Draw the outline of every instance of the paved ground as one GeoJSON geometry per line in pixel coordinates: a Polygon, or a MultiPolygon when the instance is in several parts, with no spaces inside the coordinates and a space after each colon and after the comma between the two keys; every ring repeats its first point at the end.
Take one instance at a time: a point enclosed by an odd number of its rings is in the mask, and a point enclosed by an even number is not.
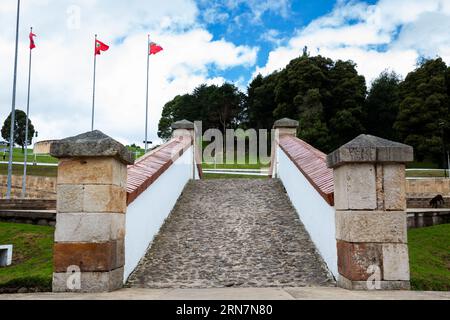
{"type": "Polygon", "coordinates": [[[301,288],[233,288],[211,289],[124,289],[110,293],[98,294],[71,294],[67,293],[61,294],[30,294],[0,295],[0,300],[450,300],[450,292],[429,292],[407,291],[350,291],[334,287],[312,287],[303,287],[301,288]]]}
{"type": "Polygon", "coordinates": [[[236,287],[284,287],[331,286],[335,285],[290,202],[280,181],[273,179],[265,180],[218,180],[196,181],[189,183],[171,215],[156,238],[151,248],[126,285],[133,288],[213,288],[236,287]]]}

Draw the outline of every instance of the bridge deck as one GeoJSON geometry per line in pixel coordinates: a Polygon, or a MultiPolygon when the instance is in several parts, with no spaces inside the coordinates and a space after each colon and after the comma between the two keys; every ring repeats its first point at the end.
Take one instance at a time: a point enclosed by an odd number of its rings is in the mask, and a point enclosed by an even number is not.
{"type": "Polygon", "coordinates": [[[128,287],[153,288],[209,288],[232,287],[293,287],[316,286],[334,286],[334,282],[329,275],[308,234],[305,230],[289,200],[280,181],[273,179],[265,180],[221,180],[193,181],[188,184],[172,213],[166,222],[150,249],[128,281],[128,287]]]}

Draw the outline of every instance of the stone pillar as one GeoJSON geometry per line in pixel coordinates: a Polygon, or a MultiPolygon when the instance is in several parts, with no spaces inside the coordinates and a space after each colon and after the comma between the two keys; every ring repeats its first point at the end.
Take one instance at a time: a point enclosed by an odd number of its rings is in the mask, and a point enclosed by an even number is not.
{"type": "MultiPolygon", "coordinates": [[[[172,124],[171,126],[173,130],[172,137],[175,138],[185,139],[187,138],[194,142],[195,138],[195,127],[194,123],[187,120],[182,120],[172,124]]],[[[197,145],[193,145],[192,160],[193,165],[192,168],[192,179],[195,180],[196,178],[196,166],[201,166],[201,153],[201,149],[197,145]]]]}
{"type": "Polygon", "coordinates": [[[339,286],[349,289],[360,290],[383,289],[381,290],[410,289],[410,280],[407,233],[406,194],[405,162],[413,161],[413,147],[372,136],[362,135],[328,155],[328,166],[334,170],[337,248],[338,252],[339,286]]]}
{"type": "Polygon", "coordinates": [[[93,131],[74,137],[65,139],[55,142],[51,145],[51,155],[59,159],[57,185],[57,221],[55,234],[53,288],[53,292],[100,292],[111,291],[122,287],[123,283],[125,220],[125,215],[127,207],[126,202],[127,165],[134,163],[133,155],[121,144],[99,131],[93,131]]]}
{"type": "Polygon", "coordinates": [[[275,137],[272,137],[271,160],[271,166],[269,172],[269,176],[273,178],[277,178],[277,172],[278,164],[277,155],[276,151],[279,144],[279,138],[284,135],[288,135],[296,137],[298,128],[299,126],[299,122],[288,118],[277,120],[274,124],[272,132],[275,134],[275,137]]]}
{"type": "Polygon", "coordinates": [[[279,120],[274,123],[273,129],[276,130],[276,135],[278,136],[287,135],[296,136],[299,125],[298,121],[286,118],[279,120]]]}
{"type": "Polygon", "coordinates": [[[182,120],[172,124],[173,133],[172,135],[174,138],[179,137],[190,136],[194,139],[194,123],[191,122],[187,120],[182,120]]]}

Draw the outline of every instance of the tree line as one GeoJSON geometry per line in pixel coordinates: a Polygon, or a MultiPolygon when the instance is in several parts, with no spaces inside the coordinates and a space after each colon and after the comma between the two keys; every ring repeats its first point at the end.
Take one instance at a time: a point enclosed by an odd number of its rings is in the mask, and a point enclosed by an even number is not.
{"type": "Polygon", "coordinates": [[[186,119],[191,121],[202,120],[204,129],[217,128],[223,131],[228,128],[238,128],[271,129],[275,120],[286,117],[299,120],[301,126],[297,136],[326,153],[332,151],[362,133],[371,134],[388,139],[402,142],[414,146],[417,160],[428,160],[438,163],[444,163],[443,150],[450,150],[450,69],[441,58],[431,59],[422,59],[414,70],[403,79],[395,72],[383,71],[368,90],[365,78],[357,72],[355,63],[351,61],[334,60],[321,56],[310,56],[305,48],[303,55],[293,60],[283,69],[266,76],[259,75],[249,84],[246,94],[242,93],[232,84],[226,83],[221,86],[211,85],[202,85],[195,89],[193,93],[178,96],[165,105],[159,125],[159,137],[166,139],[170,137],[170,125],[175,121],[186,119]]]}

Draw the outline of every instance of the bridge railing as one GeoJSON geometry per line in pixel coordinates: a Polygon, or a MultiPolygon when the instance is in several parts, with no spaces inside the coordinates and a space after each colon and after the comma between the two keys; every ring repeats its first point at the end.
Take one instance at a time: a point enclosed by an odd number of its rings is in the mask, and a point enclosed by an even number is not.
{"type": "Polygon", "coordinates": [[[335,225],[334,194],[334,187],[333,170],[328,168],[326,162],[326,155],[305,142],[296,137],[298,122],[286,119],[275,122],[276,136],[272,175],[281,180],[302,222],[331,273],[337,278],[338,276],[335,225]]]}
{"type": "Polygon", "coordinates": [[[410,285],[409,261],[407,241],[406,190],[405,163],[413,160],[413,150],[410,146],[368,135],[361,135],[327,156],[303,141],[295,138],[298,122],[284,118],[274,125],[277,132],[274,155],[273,175],[281,179],[292,202],[323,259],[341,287],[360,290],[383,289],[409,289],[410,285]]]}
{"type": "Polygon", "coordinates": [[[193,145],[193,124],[185,122],[174,124],[174,138],[134,163],[133,156],[123,145],[98,131],[89,132],[78,136],[57,141],[51,145],[51,154],[59,159],[57,183],[57,219],[55,235],[54,258],[53,292],[98,292],[111,291],[122,287],[124,282],[137,265],[173,207],[187,182],[201,177],[201,167],[196,164],[193,145]]]}
{"type": "Polygon", "coordinates": [[[128,167],[127,196],[127,204],[125,246],[125,257],[124,280],[132,273],[147,250],[173,208],[187,183],[191,179],[199,179],[202,174],[201,167],[194,159],[193,132],[193,124],[185,123],[175,125],[174,137],[170,141],[138,160],[135,164],[128,167]]]}

